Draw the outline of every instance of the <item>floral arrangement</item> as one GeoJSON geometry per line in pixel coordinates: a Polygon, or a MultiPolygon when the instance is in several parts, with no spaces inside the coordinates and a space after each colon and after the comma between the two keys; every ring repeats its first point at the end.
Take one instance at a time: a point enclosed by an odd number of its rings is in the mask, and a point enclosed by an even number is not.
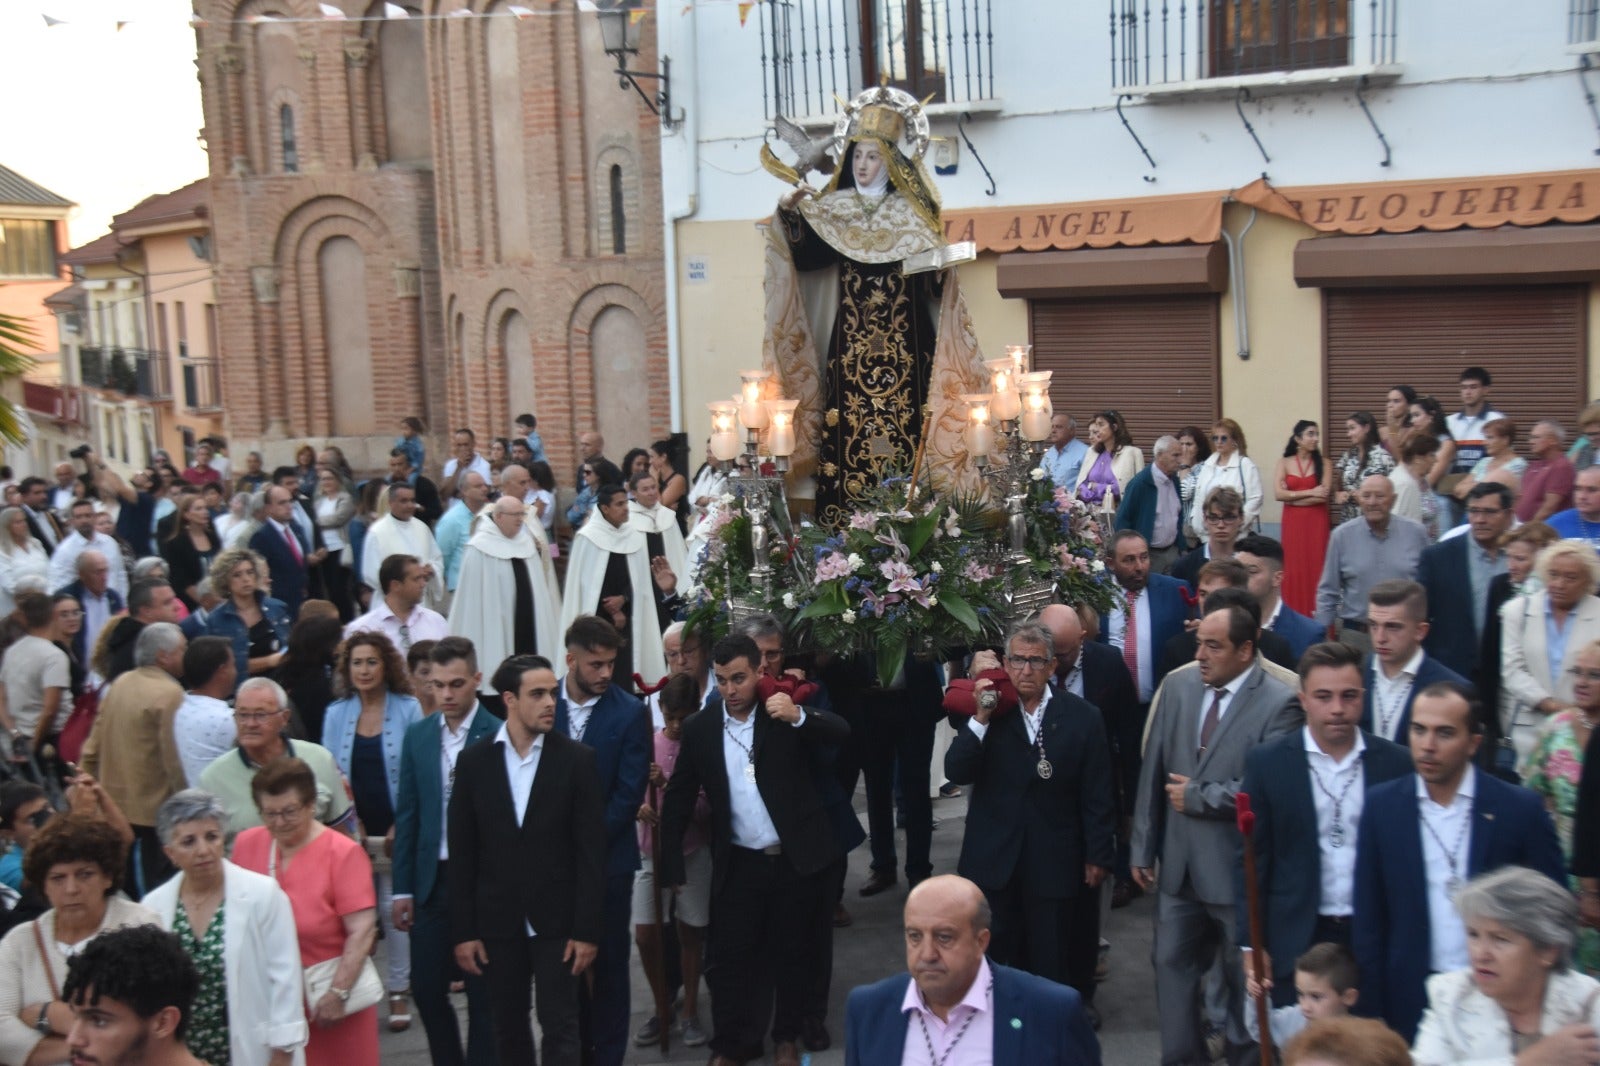
{"type": "Polygon", "coordinates": [[[908,498],[911,489],[903,479],[891,479],[878,489],[868,506],[855,510],[840,531],[809,527],[800,530],[794,555],[802,578],[781,596],[783,606],[794,613],[794,626],[802,643],[838,654],[874,652],[880,684],[889,685],[902,668],[908,655],[936,655],[999,637],[1004,625],[1006,575],[996,563],[987,538],[994,516],[980,501],[933,494],[923,498],[908,498]]]}
{"type": "Polygon", "coordinates": [[[742,500],[747,487],[735,480],[730,482],[730,491],[715,501],[706,518],[706,543],[697,557],[689,562],[694,579],[685,596],[689,604],[686,627],[718,638],[731,628],[733,606],[738,604],[752,611],[766,611],[785,617],[780,593],[800,580],[792,556],[794,546],[787,509],[780,500],[768,510],[783,535],[769,538],[768,563],[775,570],[771,589],[763,590],[753,579],[754,564],[750,518],[742,500]]]}
{"type": "Polygon", "coordinates": [[[1037,576],[1054,576],[1058,595],[1065,603],[1088,606],[1103,614],[1113,608],[1117,596],[1115,581],[1102,559],[1103,547],[1107,532],[1100,519],[1100,515],[1066,488],[1056,486],[1042,467],[1035,467],[1030,473],[1023,508],[1027,534],[1026,550],[1037,576]]]}

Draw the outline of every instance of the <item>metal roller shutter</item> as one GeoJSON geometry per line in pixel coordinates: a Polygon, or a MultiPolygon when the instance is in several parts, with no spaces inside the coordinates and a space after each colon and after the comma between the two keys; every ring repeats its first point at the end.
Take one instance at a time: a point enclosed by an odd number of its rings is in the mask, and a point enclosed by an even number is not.
{"type": "Polygon", "coordinates": [[[1114,408],[1122,413],[1136,444],[1148,455],[1155,439],[1191,423],[1206,428],[1218,414],[1219,298],[1210,294],[1069,300],[1034,300],[1029,310],[1035,369],[1053,371],[1051,397],[1056,410],[1069,412],[1078,419],[1081,434],[1094,410],[1114,408]]]}
{"type": "Polygon", "coordinates": [[[1519,423],[1519,446],[1536,419],[1557,418],[1572,433],[1578,410],[1585,401],[1587,287],[1579,285],[1324,291],[1324,370],[1327,424],[1340,430],[1326,434],[1343,446],[1342,424],[1353,410],[1370,410],[1381,422],[1386,391],[1396,384],[1409,384],[1421,394],[1436,396],[1448,413],[1459,409],[1458,377],[1461,370],[1477,364],[1491,371],[1493,405],[1519,423]]]}

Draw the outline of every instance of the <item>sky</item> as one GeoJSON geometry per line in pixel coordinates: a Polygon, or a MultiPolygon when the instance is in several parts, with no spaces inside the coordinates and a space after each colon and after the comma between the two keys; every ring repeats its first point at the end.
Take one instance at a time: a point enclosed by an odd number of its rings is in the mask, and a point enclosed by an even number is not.
{"type": "Polygon", "coordinates": [[[69,240],[75,248],[109,230],[111,217],[150,196],[182,187],[208,173],[207,158],[198,137],[203,121],[190,7],[186,0],[0,0],[0,40],[6,43],[5,62],[0,64],[0,100],[5,116],[0,125],[0,163],[79,205],[69,219],[69,240]],[[63,23],[47,27],[44,15],[63,23]]]}

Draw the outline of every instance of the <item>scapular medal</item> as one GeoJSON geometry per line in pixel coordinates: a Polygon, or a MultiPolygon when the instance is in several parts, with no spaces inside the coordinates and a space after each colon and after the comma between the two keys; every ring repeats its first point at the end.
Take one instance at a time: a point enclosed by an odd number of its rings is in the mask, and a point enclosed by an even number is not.
{"type": "Polygon", "coordinates": [[[753,762],[747,762],[744,772],[744,776],[750,781],[756,781],[756,769],[753,762]]]}
{"type": "Polygon", "coordinates": [[[1044,780],[1048,780],[1052,777],[1053,771],[1053,767],[1048,759],[1041,757],[1038,762],[1036,768],[1038,776],[1044,780]]]}
{"type": "Polygon", "coordinates": [[[1337,849],[1343,847],[1345,842],[1345,830],[1341,822],[1335,822],[1330,829],[1329,842],[1332,847],[1337,849]]]}

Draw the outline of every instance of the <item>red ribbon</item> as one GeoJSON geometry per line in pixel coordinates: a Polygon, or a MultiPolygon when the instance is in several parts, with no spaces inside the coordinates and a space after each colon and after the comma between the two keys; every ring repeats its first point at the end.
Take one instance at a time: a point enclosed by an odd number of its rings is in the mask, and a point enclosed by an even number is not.
{"type": "Polygon", "coordinates": [[[636,687],[642,697],[647,697],[663,689],[673,675],[666,675],[653,685],[647,684],[640,674],[634,673],[632,677],[636,687]]]}
{"type": "Polygon", "coordinates": [[[758,696],[764,702],[776,693],[784,693],[798,706],[803,706],[821,690],[815,683],[788,675],[776,678],[763,674],[758,681],[758,696]]]}

